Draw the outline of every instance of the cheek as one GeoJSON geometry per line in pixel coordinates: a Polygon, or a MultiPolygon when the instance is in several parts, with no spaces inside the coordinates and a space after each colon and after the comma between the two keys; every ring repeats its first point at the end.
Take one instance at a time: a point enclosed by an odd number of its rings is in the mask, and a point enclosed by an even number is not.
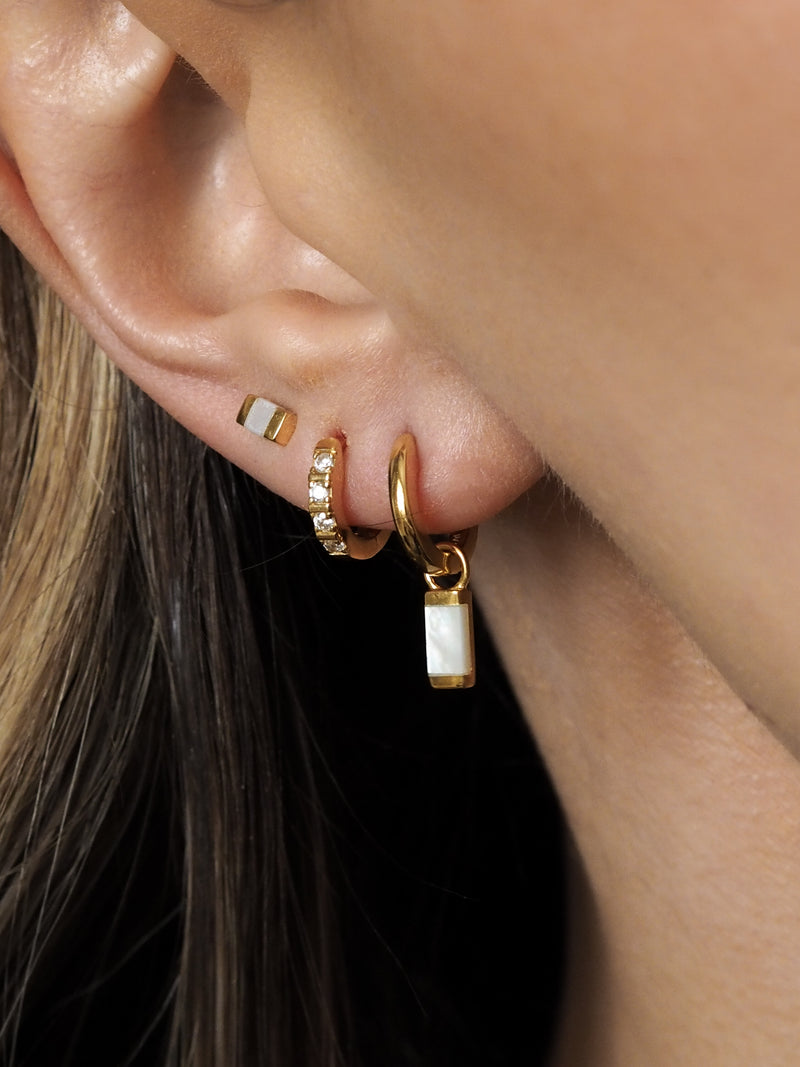
{"type": "Polygon", "coordinates": [[[775,241],[788,246],[785,216],[796,209],[796,176],[800,160],[793,131],[800,127],[795,56],[800,37],[800,18],[791,5],[619,1],[614,5],[507,2],[489,5],[455,0],[320,0],[312,19],[298,17],[272,77],[258,121],[271,127],[263,174],[294,223],[331,236],[348,258],[366,258],[359,246],[378,233],[430,283],[425,260],[466,264],[490,238],[507,263],[529,270],[585,262],[596,270],[596,256],[680,258],[682,254],[751,256],[775,241]]]}
{"type": "Polygon", "coordinates": [[[478,217],[468,202],[477,191],[487,204],[487,172],[498,186],[499,146],[514,134],[513,118],[505,119],[507,89],[500,84],[494,89],[485,71],[499,60],[500,43],[487,55],[474,52],[466,26],[457,34],[452,30],[460,4],[447,0],[393,4],[369,0],[321,0],[305,18],[300,8],[279,47],[265,51],[253,66],[253,87],[247,119],[251,148],[268,197],[284,223],[387,300],[419,311],[425,294],[439,289],[440,246],[447,234],[459,244],[467,235],[463,219],[478,217]]]}

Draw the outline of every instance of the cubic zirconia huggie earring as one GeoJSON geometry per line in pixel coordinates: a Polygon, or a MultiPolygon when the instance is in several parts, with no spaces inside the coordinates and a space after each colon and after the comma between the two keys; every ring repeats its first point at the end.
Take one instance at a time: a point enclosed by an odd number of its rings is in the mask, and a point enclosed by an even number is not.
{"type": "Polygon", "coordinates": [[[283,446],[288,443],[295,431],[297,423],[297,415],[264,398],[252,394],[247,396],[237,416],[236,421],[251,432],[283,446]]]}
{"type": "Polygon", "coordinates": [[[388,539],[391,531],[341,526],[335,514],[336,504],[341,495],[343,480],[343,461],[344,445],[336,438],[330,437],[319,441],[314,450],[308,481],[309,508],[316,536],[328,554],[339,556],[349,556],[356,559],[367,559],[373,556],[381,549],[388,539]]]}
{"type": "Polygon", "coordinates": [[[425,621],[427,665],[429,678],[434,688],[470,688],[475,681],[474,632],[472,613],[472,595],[468,587],[470,574],[469,559],[477,539],[477,527],[433,539],[418,529],[414,516],[418,470],[416,442],[412,435],[404,434],[395,442],[389,466],[389,492],[395,527],[408,554],[423,571],[428,590],[425,596],[425,621]]]}

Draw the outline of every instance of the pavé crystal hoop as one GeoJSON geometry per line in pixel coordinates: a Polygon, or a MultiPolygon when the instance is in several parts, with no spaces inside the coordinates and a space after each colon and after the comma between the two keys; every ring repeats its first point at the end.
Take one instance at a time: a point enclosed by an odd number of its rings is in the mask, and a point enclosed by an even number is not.
{"type": "Polygon", "coordinates": [[[288,443],[295,431],[297,423],[297,415],[264,398],[252,394],[247,396],[237,416],[236,421],[251,432],[283,446],[288,443]]]}
{"type": "Polygon", "coordinates": [[[418,468],[416,443],[412,435],[404,434],[395,442],[389,466],[389,492],[395,526],[404,546],[414,562],[422,568],[428,589],[424,600],[427,667],[431,686],[444,689],[469,688],[475,683],[474,632],[472,614],[472,595],[468,587],[470,574],[469,558],[477,540],[477,527],[436,538],[419,531],[414,518],[418,468]]]}
{"type": "Polygon", "coordinates": [[[391,531],[341,526],[335,515],[336,501],[340,498],[343,481],[343,443],[332,437],[321,440],[315,447],[308,479],[309,507],[316,537],[328,553],[335,556],[350,556],[356,559],[367,559],[373,556],[381,549],[388,539],[391,531]]]}

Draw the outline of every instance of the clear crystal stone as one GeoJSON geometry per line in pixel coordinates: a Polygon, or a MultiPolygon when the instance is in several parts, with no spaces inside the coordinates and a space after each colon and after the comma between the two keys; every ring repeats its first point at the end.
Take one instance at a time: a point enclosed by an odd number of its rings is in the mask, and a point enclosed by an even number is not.
{"type": "Polygon", "coordinates": [[[347,546],[343,540],[335,540],[337,541],[324,542],[325,549],[331,554],[338,555],[347,554],[347,546]]]}
{"type": "Polygon", "coordinates": [[[334,467],[334,455],[332,451],[322,451],[316,455],[313,461],[314,469],[319,473],[328,473],[334,467]]]}
{"type": "Polygon", "coordinates": [[[313,521],[315,529],[320,532],[336,532],[336,522],[333,518],[325,514],[318,514],[313,517],[313,521]]]}
{"type": "Polygon", "coordinates": [[[329,500],[329,492],[328,488],[321,484],[317,483],[311,483],[309,486],[309,500],[315,503],[327,503],[329,500]]]}

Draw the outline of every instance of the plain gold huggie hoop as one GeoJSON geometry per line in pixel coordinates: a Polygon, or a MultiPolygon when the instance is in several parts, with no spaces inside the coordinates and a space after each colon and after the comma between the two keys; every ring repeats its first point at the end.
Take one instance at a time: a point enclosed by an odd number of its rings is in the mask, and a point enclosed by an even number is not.
{"type": "Polygon", "coordinates": [[[441,576],[448,573],[445,553],[437,546],[443,541],[457,545],[469,559],[477,543],[478,527],[473,527],[436,538],[419,530],[414,517],[419,469],[418,454],[415,438],[409,432],[398,437],[393,447],[389,468],[389,492],[394,525],[404,547],[413,561],[427,574],[441,576]]]}

